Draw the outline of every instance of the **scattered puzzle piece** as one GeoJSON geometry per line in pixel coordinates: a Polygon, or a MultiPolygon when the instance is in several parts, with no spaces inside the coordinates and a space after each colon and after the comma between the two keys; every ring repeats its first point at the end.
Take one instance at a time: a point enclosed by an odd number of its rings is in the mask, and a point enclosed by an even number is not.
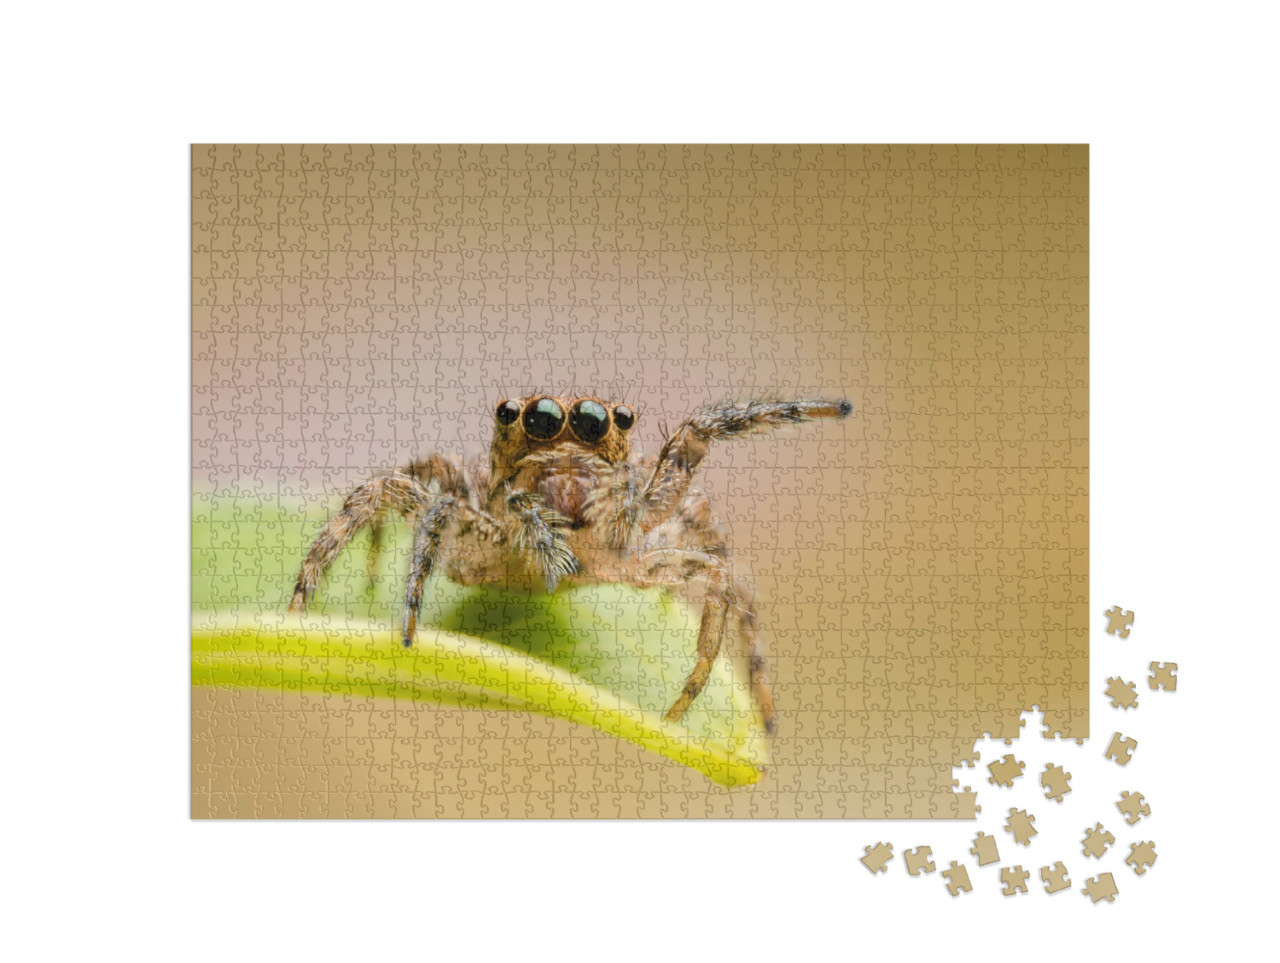
{"type": "Polygon", "coordinates": [[[1118,635],[1121,639],[1129,637],[1131,627],[1134,621],[1134,613],[1130,611],[1125,611],[1118,606],[1111,608],[1105,614],[1109,621],[1106,630],[1108,634],[1118,635]]]}
{"type": "Polygon", "coordinates": [[[1103,826],[1099,821],[1092,830],[1086,829],[1086,835],[1082,842],[1084,855],[1100,859],[1105,853],[1110,845],[1114,844],[1115,838],[1113,834],[1105,830],[1103,826]]]}
{"type": "Polygon", "coordinates": [[[873,875],[880,872],[887,872],[887,864],[893,857],[892,843],[877,843],[874,849],[870,846],[864,846],[865,856],[860,860],[873,875]]]}
{"type": "Polygon", "coordinates": [[[1129,825],[1135,825],[1143,816],[1150,817],[1151,813],[1150,805],[1146,803],[1142,793],[1123,791],[1120,799],[1116,804],[1118,809],[1124,814],[1129,825]]]}
{"type": "Polygon", "coordinates": [[[933,873],[936,867],[930,858],[932,852],[931,847],[923,846],[915,849],[905,851],[903,855],[909,876],[917,876],[923,874],[933,873]]]}
{"type": "Polygon", "coordinates": [[[1113,736],[1104,757],[1113,760],[1119,765],[1124,766],[1130,762],[1133,752],[1139,744],[1136,740],[1125,737],[1117,731],[1113,736]]]}
{"type": "Polygon", "coordinates": [[[1007,787],[1011,787],[1014,780],[1022,776],[1025,766],[1024,762],[1016,760],[1014,754],[1006,754],[1001,761],[991,763],[988,767],[992,775],[989,779],[989,783],[1007,787]]]}
{"type": "Polygon", "coordinates": [[[1021,865],[1015,865],[1012,869],[1006,868],[1001,870],[1001,881],[1004,885],[1003,892],[1005,896],[1011,896],[1019,891],[1024,894],[1028,893],[1027,880],[1031,873],[1022,869],[1021,865]]]}
{"type": "Polygon", "coordinates": [[[1137,706],[1136,684],[1127,682],[1118,677],[1109,677],[1107,681],[1109,685],[1105,693],[1111,700],[1112,707],[1122,708],[1126,709],[1137,706]]]}
{"type": "Polygon", "coordinates": [[[1148,680],[1150,690],[1163,689],[1170,692],[1176,691],[1177,683],[1176,671],[1178,667],[1177,663],[1159,663],[1152,661],[1149,666],[1152,673],[1148,680]]]}
{"type": "Polygon", "coordinates": [[[1045,770],[1041,776],[1041,786],[1046,790],[1045,797],[1061,803],[1065,794],[1072,792],[1068,781],[1072,777],[1071,773],[1064,772],[1062,768],[1052,763],[1048,763],[1045,770]]]}
{"type": "Polygon", "coordinates": [[[1071,882],[1067,874],[1067,870],[1063,862],[1057,861],[1052,869],[1047,866],[1040,868],[1040,877],[1047,893],[1052,894],[1067,889],[1071,882]]]}
{"type": "Polygon", "coordinates": [[[1104,899],[1109,902],[1114,902],[1114,898],[1118,893],[1112,873],[1102,873],[1097,877],[1088,880],[1082,892],[1092,898],[1094,904],[1104,899]]]}
{"type": "Polygon", "coordinates": [[[1024,810],[1010,809],[1005,828],[1012,834],[1018,844],[1029,846],[1031,837],[1038,834],[1034,826],[1034,816],[1029,814],[1024,810]]]}
{"type": "Polygon", "coordinates": [[[1155,843],[1150,840],[1138,843],[1131,843],[1130,855],[1125,859],[1125,863],[1133,868],[1135,873],[1140,876],[1156,861],[1157,855],[1155,849],[1155,843]]]}
{"type": "Polygon", "coordinates": [[[971,892],[972,888],[966,868],[959,865],[957,861],[951,861],[949,869],[943,871],[942,874],[947,880],[946,886],[951,895],[955,897],[962,891],[971,892]]]}
{"type": "Polygon", "coordinates": [[[976,857],[979,867],[1000,861],[995,837],[988,836],[980,830],[973,841],[974,845],[969,852],[976,857]]]}

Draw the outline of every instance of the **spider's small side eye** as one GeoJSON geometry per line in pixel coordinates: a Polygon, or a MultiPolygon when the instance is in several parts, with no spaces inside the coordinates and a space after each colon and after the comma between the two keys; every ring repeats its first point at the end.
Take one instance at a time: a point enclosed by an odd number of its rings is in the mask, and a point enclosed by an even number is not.
{"type": "Polygon", "coordinates": [[[504,426],[508,426],[514,423],[518,417],[520,412],[520,407],[513,401],[508,400],[500,403],[496,410],[495,416],[498,423],[504,426]]]}
{"type": "Polygon", "coordinates": [[[582,441],[588,444],[594,444],[607,434],[609,426],[609,415],[607,409],[596,401],[584,399],[575,405],[570,415],[569,422],[574,434],[582,441]]]}
{"type": "Polygon", "coordinates": [[[636,414],[627,406],[623,405],[619,405],[614,408],[613,413],[615,422],[620,430],[629,430],[634,424],[636,420],[636,414]]]}
{"type": "Polygon", "coordinates": [[[542,398],[531,401],[526,405],[523,416],[523,424],[526,434],[537,440],[550,440],[560,433],[565,423],[565,416],[563,410],[557,402],[549,398],[542,398]]]}

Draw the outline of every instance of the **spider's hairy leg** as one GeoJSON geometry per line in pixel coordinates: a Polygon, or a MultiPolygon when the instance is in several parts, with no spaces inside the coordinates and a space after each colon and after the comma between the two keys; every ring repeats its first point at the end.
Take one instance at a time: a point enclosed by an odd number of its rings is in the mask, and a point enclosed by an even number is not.
{"type": "Polygon", "coordinates": [[[712,441],[735,438],[747,434],[822,418],[845,418],[852,410],[852,404],[845,399],[836,400],[758,401],[709,405],[699,408],[667,438],[644,493],[649,515],[642,521],[646,530],[666,519],[677,508],[688,489],[694,474],[706,455],[712,441]]]}
{"type": "Polygon", "coordinates": [[[405,515],[421,510],[429,504],[431,497],[413,477],[392,471],[377,476],[348,495],[341,510],[330,518],[312,544],[300,570],[289,607],[290,611],[302,611],[313,596],[323,574],[354,536],[383,511],[393,509],[405,515]]]}
{"type": "Polygon", "coordinates": [[[505,508],[515,527],[511,540],[516,549],[528,557],[534,569],[544,576],[547,592],[553,592],[560,579],[580,571],[579,562],[562,532],[567,520],[548,506],[538,497],[528,492],[516,491],[505,496],[505,508]]]}
{"type": "MultiPolygon", "coordinates": [[[[458,458],[434,452],[425,459],[416,459],[407,466],[397,469],[399,473],[415,479],[426,492],[437,491],[442,494],[454,495],[468,501],[473,500],[473,490],[465,469],[458,458]]],[[[372,591],[375,585],[384,532],[384,519],[378,514],[369,522],[370,534],[367,565],[367,590],[372,591]]]]}
{"type": "Polygon", "coordinates": [[[706,553],[680,549],[660,549],[646,554],[640,559],[644,566],[642,577],[654,584],[668,584],[687,581],[695,577],[705,578],[707,587],[697,643],[695,664],[679,696],[664,717],[668,721],[679,721],[704,687],[723,643],[728,613],[735,602],[724,561],[706,553]]]}
{"type": "Polygon", "coordinates": [[[417,517],[402,625],[402,642],[405,648],[411,647],[416,631],[426,581],[440,561],[442,539],[452,529],[459,536],[470,536],[494,543],[500,543],[505,539],[501,525],[493,518],[454,495],[442,495],[424,512],[417,517]]]}
{"type": "Polygon", "coordinates": [[[759,631],[752,592],[742,581],[735,579],[733,585],[734,593],[737,598],[737,608],[740,628],[748,657],[749,679],[756,702],[761,712],[766,733],[771,736],[776,735],[778,727],[778,716],[773,696],[767,660],[759,631]]]}

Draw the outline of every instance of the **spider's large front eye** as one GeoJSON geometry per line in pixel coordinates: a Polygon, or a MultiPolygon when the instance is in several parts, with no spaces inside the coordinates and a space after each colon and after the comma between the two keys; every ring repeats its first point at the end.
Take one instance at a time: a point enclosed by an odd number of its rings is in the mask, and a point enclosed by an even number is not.
{"type": "Polygon", "coordinates": [[[581,400],[573,409],[569,419],[570,425],[574,433],[579,439],[588,444],[595,444],[608,432],[609,424],[608,411],[598,402],[591,400],[581,400]]]}
{"type": "Polygon", "coordinates": [[[537,440],[549,440],[559,434],[565,422],[564,412],[558,403],[547,397],[530,402],[526,407],[523,416],[523,424],[526,434],[537,440]]]}
{"type": "Polygon", "coordinates": [[[500,403],[496,410],[495,415],[497,422],[505,427],[514,424],[520,413],[520,406],[513,401],[508,400],[500,403]]]}
{"type": "Polygon", "coordinates": [[[635,413],[628,407],[624,405],[619,405],[614,408],[614,416],[615,422],[621,430],[627,431],[634,425],[636,418],[635,413]]]}

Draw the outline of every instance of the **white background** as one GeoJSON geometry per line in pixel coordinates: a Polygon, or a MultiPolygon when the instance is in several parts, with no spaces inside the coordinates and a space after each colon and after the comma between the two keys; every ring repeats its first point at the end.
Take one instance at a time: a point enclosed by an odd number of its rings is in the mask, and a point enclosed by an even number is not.
{"type": "MultiPolygon", "coordinates": [[[[6,15],[4,165],[5,352],[7,581],[3,706],[8,763],[3,797],[5,942],[25,958],[391,959],[418,958],[798,959],[903,956],[990,959],[1219,951],[1268,932],[1275,888],[1275,599],[1276,191],[1274,30],[1248,5],[1222,3],[1181,16],[1173,5],[912,4],[908,6],[685,4],[486,4],[475,15],[421,4],[224,4],[68,4],[6,15]],[[189,143],[258,141],[1087,142],[1091,144],[1091,554],[1095,681],[1151,657],[1180,663],[1180,687],[1154,715],[1146,699],[1131,780],[1151,800],[1160,861],[1140,882],[1111,854],[1121,897],[1094,907],[1078,892],[1083,859],[1071,860],[1073,891],[1004,898],[981,869],[975,894],[951,900],[938,876],[907,880],[900,859],[874,878],[856,860],[878,838],[906,846],[970,835],[974,824],[829,822],[623,823],[190,822],[188,816],[189,143]],[[1129,650],[1102,634],[1101,611],[1118,601],[1138,614],[1129,650]],[[142,568],[166,603],[140,611],[116,579],[135,584],[142,568]]],[[[1101,755],[1114,709],[1096,709],[1088,752],[1101,755]]],[[[1036,841],[1024,863],[1049,861],[1036,841]]]]}

